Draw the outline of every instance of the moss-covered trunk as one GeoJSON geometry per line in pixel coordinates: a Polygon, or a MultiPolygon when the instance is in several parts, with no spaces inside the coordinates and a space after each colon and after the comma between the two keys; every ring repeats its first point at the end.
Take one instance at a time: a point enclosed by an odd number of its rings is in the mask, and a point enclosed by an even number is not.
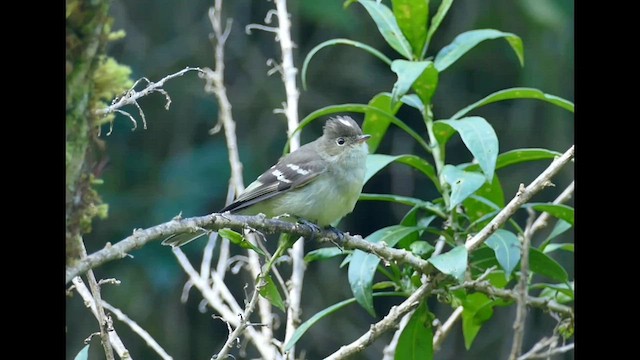
{"type": "Polygon", "coordinates": [[[83,254],[82,235],[90,231],[93,218],[97,215],[106,216],[106,205],[102,204],[99,195],[92,186],[94,181],[93,168],[98,148],[103,147],[96,134],[99,124],[113,119],[98,119],[94,114],[95,110],[103,106],[107,97],[120,93],[130,85],[128,68],[120,67],[112,61],[107,61],[105,54],[106,43],[115,36],[111,33],[111,19],[108,15],[110,0],[85,1],[81,0],[67,0],[66,19],[66,235],[67,265],[73,264],[83,254]],[[110,65],[115,74],[111,77],[106,64],[110,65]]]}

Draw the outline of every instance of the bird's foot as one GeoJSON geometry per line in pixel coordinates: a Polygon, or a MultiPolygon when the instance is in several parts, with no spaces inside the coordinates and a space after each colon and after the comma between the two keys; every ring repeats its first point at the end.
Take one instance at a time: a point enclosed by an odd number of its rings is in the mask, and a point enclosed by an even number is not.
{"type": "MultiPolygon", "coordinates": [[[[344,243],[345,237],[345,233],[336,227],[330,226],[325,229],[335,234],[338,238],[340,243],[344,243]]],[[[344,251],[343,247],[338,243],[332,239],[330,241],[337,247],[342,251],[344,251]]]]}
{"type": "Polygon", "coordinates": [[[303,218],[298,218],[298,223],[305,226],[309,228],[311,232],[311,236],[310,240],[314,239],[317,233],[320,233],[322,229],[316,224],[310,221],[303,218]]]}

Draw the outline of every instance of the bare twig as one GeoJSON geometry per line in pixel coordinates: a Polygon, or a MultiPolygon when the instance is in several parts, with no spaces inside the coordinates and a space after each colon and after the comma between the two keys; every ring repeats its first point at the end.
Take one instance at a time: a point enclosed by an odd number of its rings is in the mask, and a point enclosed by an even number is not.
{"type": "MultiPolygon", "coordinates": [[[[174,248],[173,251],[178,261],[190,278],[196,288],[200,291],[211,307],[221,315],[231,326],[238,327],[242,325],[242,319],[235,315],[244,313],[235,299],[231,294],[226,286],[222,281],[218,281],[216,272],[211,275],[215,285],[220,291],[213,291],[211,287],[200,277],[180,248],[174,248]]],[[[245,328],[249,335],[248,337],[256,347],[261,354],[263,358],[271,358],[272,347],[268,341],[261,334],[251,327],[245,328]]]]}
{"type": "Polygon", "coordinates": [[[442,343],[447,336],[453,328],[454,324],[460,319],[463,311],[463,306],[458,306],[449,317],[445,322],[435,333],[433,339],[433,347],[435,351],[439,350],[442,343]]]}
{"type": "Polygon", "coordinates": [[[162,359],[169,360],[173,359],[155,340],[151,335],[134,321],[131,319],[119,309],[111,305],[103,300],[102,305],[116,316],[118,319],[126,324],[146,342],[148,346],[152,348],[162,359]]]}
{"type": "Polygon", "coordinates": [[[527,208],[529,215],[522,240],[521,248],[520,269],[520,277],[518,285],[517,295],[516,318],[513,325],[514,332],[511,352],[509,358],[511,360],[515,360],[522,354],[522,346],[524,338],[525,323],[527,312],[528,285],[529,279],[529,252],[532,228],[535,217],[535,213],[531,208],[527,208]]]}
{"type": "MultiPolygon", "coordinates": [[[[101,342],[103,346],[107,360],[115,360],[113,353],[112,345],[109,338],[107,325],[110,320],[106,315],[102,306],[101,294],[100,287],[92,270],[89,270],[86,274],[89,285],[94,302],[95,314],[99,324],[101,342]]],[[[86,257],[86,249],[83,242],[81,242],[82,257],[86,257]]]]}
{"type": "Polygon", "coordinates": [[[468,252],[474,250],[487,240],[486,239],[505,223],[518,209],[536,194],[549,184],[549,180],[559,172],[574,156],[574,146],[571,146],[563,155],[556,159],[531,183],[514,197],[483,229],[465,243],[468,252]]]}
{"type": "MultiPolygon", "coordinates": [[[[518,295],[513,291],[494,287],[487,281],[467,281],[462,284],[450,287],[449,291],[454,291],[462,288],[474,290],[485,294],[492,298],[500,298],[513,301],[518,301],[518,295]]],[[[574,315],[573,310],[571,307],[557,303],[556,301],[545,298],[528,296],[526,302],[527,306],[541,309],[558,314],[560,317],[573,319],[574,315]]]]}
{"type": "Polygon", "coordinates": [[[380,336],[387,331],[395,327],[404,315],[418,307],[420,303],[434,288],[437,281],[444,277],[440,274],[421,286],[403,302],[400,305],[392,307],[387,315],[380,321],[372,326],[367,332],[350,344],[343,346],[331,355],[325,358],[325,360],[330,360],[345,359],[361,351],[372,343],[380,336]]]}
{"type": "MultiPolygon", "coordinates": [[[[532,238],[534,233],[545,227],[548,223],[551,216],[548,212],[543,212],[534,222],[531,228],[530,232],[532,238]]],[[[567,201],[572,197],[574,191],[575,185],[574,181],[551,203],[556,204],[561,204],[567,201]]]]}
{"type": "Polygon", "coordinates": [[[107,115],[114,112],[119,112],[128,116],[132,121],[134,125],[133,131],[137,127],[137,123],[131,115],[120,109],[127,105],[132,105],[136,106],[143,121],[143,126],[146,130],[146,120],[144,114],[137,101],[141,98],[154,92],[158,92],[164,95],[166,100],[165,109],[169,108],[171,100],[167,92],[162,88],[166,81],[181,76],[190,71],[194,71],[203,72],[200,68],[187,67],[187,68],[173,74],[165,76],[165,77],[156,83],[152,82],[145,78],[142,78],[135,82],[133,86],[121,97],[113,100],[111,105],[103,109],[96,110],[96,115],[107,115]],[[135,87],[143,80],[147,82],[147,87],[140,91],[136,91],[135,87]]]}
{"type": "MultiPolygon", "coordinates": [[[[80,277],[73,277],[73,283],[77,292],[83,299],[86,306],[90,308],[95,318],[100,321],[96,305],[96,301],[93,296],[80,277]]],[[[111,329],[107,332],[108,336],[108,341],[113,347],[121,359],[132,359],[128,351],[125,347],[115,330],[116,329],[111,329]]]]}
{"type": "Polygon", "coordinates": [[[549,338],[544,337],[537,343],[526,353],[520,356],[517,360],[540,359],[549,359],[551,356],[564,353],[569,351],[574,348],[574,342],[560,347],[556,347],[558,340],[557,336],[553,336],[549,338]]]}
{"type": "Polygon", "coordinates": [[[240,323],[235,329],[228,337],[225,343],[222,348],[218,353],[219,354],[213,356],[212,359],[225,359],[227,356],[233,344],[245,330],[251,329],[250,325],[250,317],[254,310],[257,304],[259,298],[259,288],[265,285],[262,283],[260,284],[256,284],[253,294],[244,311],[240,317],[240,323]]]}
{"type": "Polygon", "coordinates": [[[399,339],[404,329],[415,311],[414,309],[403,316],[398,325],[398,327],[393,336],[391,340],[385,347],[383,350],[383,356],[382,360],[395,360],[395,351],[397,347],[399,339]]]}

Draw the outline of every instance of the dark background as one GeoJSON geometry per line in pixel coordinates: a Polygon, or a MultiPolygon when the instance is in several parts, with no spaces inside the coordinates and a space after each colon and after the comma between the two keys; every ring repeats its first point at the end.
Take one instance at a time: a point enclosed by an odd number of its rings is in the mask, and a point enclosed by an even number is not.
{"type": "MultiPolygon", "coordinates": [[[[172,101],[169,111],[164,110],[164,97],[156,93],[140,100],[149,128],[131,131],[132,124],[125,116],[117,116],[111,136],[101,135],[107,143],[108,164],[103,173],[104,184],[97,189],[109,207],[109,218],[95,221],[92,233],[84,237],[89,254],[129,235],[134,228],[146,228],[169,220],[180,212],[186,217],[208,214],[224,206],[229,174],[226,146],[222,134],[208,135],[218,118],[215,98],[203,90],[204,82],[193,72],[165,84],[172,101]]],[[[483,42],[441,74],[434,101],[434,116],[440,120],[495,91],[511,87],[531,87],[574,101],[574,3],[568,0],[487,0],[455,2],[433,39],[428,56],[433,56],[463,31],[490,28],[518,34],[524,42],[525,66],[521,68],[510,46],[502,39],[483,42]]],[[[199,293],[193,290],[186,305],[179,302],[186,277],[168,248],[155,243],[133,253],[134,258],[116,261],[96,269],[97,278],[117,278],[123,282],[120,286],[103,285],[103,298],[122,310],[146,330],[176,359],[210,359],[228,336],[225,324],[198,311],[199,293]]],[[[224,3],[224,16],[233,18],[233,27],[227,43],[225,80],[237,127],[239,152],[244,165],[245,185],[278,159],[287,137],[285,116],[272,113],[286,99],[279,73],[267,77],[267,60],[280,58],[280,49],[272,34],[256,30],[247,36],[245,25],[264,22],[265,13],[274,7],[272,2],[237,0],[224,3]]],[[[214,1],[139,1],[113,1],[114,30],[125,29],[127,36],[111,45],[107,53],[132,68],[134,80],[144,76],[154,82],[187,66],[213,68],[213,46],[208,37],[212,30],[206,13],[214,1]]],[[[300,88],[299,118],[325,106],[344,103],[367,103],[377,92],[390,91],[396,78],[387,65],[362,50],[341,45],[321,50],[310,63],[306,91],[300,88]]],[[[574,114],[534,99],[499,102],[472,112],[493,124],[500,141],[500,152],[517,148],[538,147],[563,152],[573,143],[574,114]]],[[[361,5],[355,3],[345,10],[339,0],[301,0],[287,3],[293,24],[292,37],[296,44],[295,65],[301,70],[304,57],[317,43],[334,38],[347,38],[367,43],[393,59],[401,57],[390,49],[361,5]]],[[[437,359],[505,359],[511,347],[514,307],[496,308],[494,316],[480,331],[470,351],[465,350],[460,325],[447,337],[437,359]]],[[[355,305],[317,323],[300,341],[297,349],[305,349],[308,359],[319,359],[361,335],[376,320],[355,305]]],[[[334,303],[351,297],[346,270],[337,259],[309,264],[303,288],[303,320],[334,303]]],[[[364,192],[406,195],[430,200],[438,196],[430,182],[402,165],[395,165],[375,176],[364,188],[364,192]]],[[[354,212],[341,222],[340,229],[365,236],[382,227],[397,224],[408,208],[385,203],[359,202],[354,212]]],[[[77,294],[66,301],[67,359],[73,359],[88,335],[97,330],[96,322],[77,294]]],[[[549,163],[536,161],[498,171],[507,201],[514,195],[520,183],[530,183],[549,163]]],[[[392,126],[377,152],[389,154],[415,153],[425,155],[405,133],[392,126]]],[[[532,310],[528,317],[524,349],[528,349],[543,336],[550,334],[555,324],[548,314],[532,310]]],[[[135,359],[152,359],[158,356],[124,325],[116,320],[115,327],[135,359]]],[[[556,187],[542,192],[533,201],[552,201],[573,179],[572,167],[555,179],[556,187]]],[[[455,164],[472,160],[459,137],[454,136],[447,147],[447,162],[455,164]]],[[[427,134],[416,110],[402,108],[398,116],[418,132],[427,134]]],[[[377,359],[392,334],[388,333],[356,359],[377,359]]],[[[197,267],[205,241],[201,240],[183,248],[197,267]]],[[[232,275],[229,282],[238,299],[242,298],[242,286],[251,279],[232,275]]],[[[320,135],[321,121],[302,131],[303,144],[320,135]]],[[[430,307],[443,322],[451,311],[449,307],[430,300],[430,307]]],[[[379,317],[401,299],[375,299],[379,317]]],[[[555,252],[554,257],[573,275],[573,257],[555,252]]],[[[92,342],[91,359],[103,358],[97,336],[92,342]]],[[[306,242],[306,252],[318,247],[316,243],[306,242]]],[[[139,119],[135,108],[126,109],[139,119]]],[[[351,114],[361,124],[361,114],[351,114]]],[[[523,225],[523,211],[516,217],[523,225]]],[[[572,353],[558,358],[573,359],[572,353]]],[[[574,241],[569,234],[562,241],[574,241]]]]}

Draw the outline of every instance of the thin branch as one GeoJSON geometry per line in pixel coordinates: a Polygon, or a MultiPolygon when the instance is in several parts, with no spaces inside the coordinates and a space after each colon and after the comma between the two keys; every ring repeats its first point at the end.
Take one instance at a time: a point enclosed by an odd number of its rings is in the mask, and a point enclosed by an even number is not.
{"type": "MultiPolygon", "coordinates": [[[[86,274],[89,285],[94,302],[95,314],[99,324],[101,342],[103,346],[107,360],[115,360],[112,347],[108,333],[111,327],[111,319],[106,315],[102,306],[101,294],[100,287],[92,270],[89,270],[86,274]]],[[[83,258],[87,256],[86,249],[82,240],[80,244],[83,258]]]]}
{"type": "Polygon", "coordinates": [[[169,360],[174,359],[169,355],[166,352],[148,332],[131,319],[119,309],[102,300],[102,305],[115,315],[118,319],[126,324],[146,342],[148,346],[152,348],[162,359],[169,360]]]}
{"type": "Polygon", "coordinates": [[[218,354],[213,356],[212,359],[225,359],[227,356],[233,344],[245,330],[251,329],[251,324],[249,320],[251,315],[255,309],[259,298],[259,288],[265,285],[265,283],[256,284],[256,287],[251,298],[244,311],[240,317],[240,323],[235,329],[228,337],[225,343],[222,348],[218,354]]]}
{"type": "MultiPolygon", "coordinates": [[[[532,238],[534,233],[547,226],[548,223],[551,216],[548,212],[543,212],[534,222],[531,228],[530,233],[532,238]]],[[[556,204],[561,204],[567,201],[572,197],[575,187],[575,181],[572,181],[570,185],[551,203],[556,204]]]]}
{"type": "Polygon", "coordinates": [[[201,72],[203,71],[199,68],[188,67],[171,75],[164,76],[164,78],[154,83],[145,78],[140,79],[134,83],[134,85],[120,98],[114,99],[111,105],[103,109],[96,110],[96,115],[107,115],[127,105],[137,105],[137,100],[154,92],[159,92],[165,95],[167,102],[164,107],[167,109],[170,103],[170,98],[168,98],[168,94],[161,88],[164,86],[165,82],[174,78],[179,77],[190,71],[196,71],[201,72]],[[145,80],[148,83],[147,87],[140,91],[136,91],[135,88],[141,80],[145,80]]]}
{"type": "Polygon", "coordinates": [[[463,306],[458,306],[449,317],[442,326],[438,329],[434,335],[433,340],[433,348],[435,351],[439,350],[441,345],[444,340],[448,335],[453,328],[454,324],[460,319],[463,311],[463,306]]]}
{"type": "Polygon", "coordinates": [[[550,338],[543,338],[531,348],[531,350],[516,359],[518,360],[539,359],[549,359],[551,356],[560,354],[565,353],[574,349],[574,342],[560,347],[555,347],[558,340],[556,335],[552,337],[550,338]]]}
{"type": "Polygon", "coordinates": [[[407,264],[422,272],[434,268],[426,261],[405,250],[392,248],[383,243],[371,243],[364,240],[358,235],[352,236],[345,232],[342,238],[332,230],[323,230],[317,232],[303,224],[291,222],[279,219],[268,219],[263,215],[248,216],[244,215],[213,213],[205,216],[188,218],[184,219],[177,217],[168,222],[145,229],[135,229],[131,235],[113,245],[109,243],[102,249],[80,260],[73,266],[67,267],[66,274],[67,284],[74,277],[84,273],[88,270],[102,265],[108,262],[130,256],[129,252],[145,246],[148,242],[164,239],[170,235],[180,233],[193,233],[204,229],[215,230],[227,228],[241,232],[245,229],[257,230],[265,234],[287,233],[308,238],[313,238],[317,241],[329,243],[338,243],[347,249],[358,249],[375,254],[390,262],[395,262],[399,264],[407,264]]]}
{"type": "MultiPolygon", "coordinates": [[[[487,281],[467,281],[462,284],[450,287],[449,291],[454,291],[463,288],[477,291],[485,294],[492,298],[501,298],[506,300],[517,301],[519,296],[514,291],[510,290],[497,288],[493,286],[487,281]]],[[[560,304],[553,300],[546,298],[527,296],[526,304],[531,307],[543,309],[545,311],[552,312],[558,314],[560,317],[573,319],[574,315],[572,307],[560,304]]]]}
{"type": "Polygon", "coordinates": [[[383,356],[382,360],[395,360],[395,353],[398,343],[400,337],[404,329],[415,311],[414,309],[403,316],[398,325],[398,327],[393,336],[390,342],[387,344],[383,350],[383,356]]]}
{"type": "MultiPolygon", "coordinates": [[[[216,274],[212,274],[213,286],[219,288],[219,291],[214,291],[198,274],[180,248],[174,248],[173,252],[181,266],[188,275],[193,284],[202,294],[212,308],[216,311],[229,323],[235,327],[240,327],[243,321],[235,315],[243,313],[237,302],[230,293],[222,281],[218,281],[216,274]],[[222,300],[219,295],[222,294],[222,300]],[[230,307],[234,308],[231,311],[230,307]],[[223,302],[224,299],[227,303],[223,302]]],[[[245,328],[249,334],[249,338],[253,343],[261,354],[263,358],[270,358],[272,347],[268,341],[261,334],[251,327],[245,328]]]]}
{"type": "Polygon", "coordinates": [[[445,278],[441,273],[421,286],[403,302],[399,305],[392,307],[387,315],[380,321],[372,325],[367,332],[350,344],[343,346],[331,355],[325,358],[325,360],[330,360],[345,359],[361,351],[372,343],[384,333],[396,327],[402,317],[406,314],[418,307],[421,301],[428,296],[440,279],[445,278]]]}
{"type": "Polygon", "coordinates": [[[550,183],[550,179],[558,173],[574,156],[574,146],[571,146],[564,154],[554,160],[534,181],[521,191],[519,191],[513,199],[478,233],[466,242],[465,246],[469,252],[473,251],[486,241],[486,239],[498,229],[525,203],[550,183]]]}
{"type": "Polygon", "coordinates": [[[529,270],[529,254],[531,235],[531,231],[535,216],[535,212],[528,208],[529,216],[522,240],[521,248],[520,271],[520,277],[518,285],[517,295],[516,318],[513,325],[514,332],[511,352],[509,358],[511,360],[515,360],[522,354],[522,346],[524,338],[525,323],[527,312],[526,306],[528,294],[529,270]]]}
{"type": "MultiPolygon", "coordinates": [[[[80,277],[73,277],[73,284],[75,285],[75,289],[78,293],[83,299],[86,306],[90,308],[95,318],[100,321],[96,305],[96,302],[93,296],[80,277]]],[[[124,346],[120,338],[116,332],[112,327],[108,332],[108,341],[114,348],[121,359],[132,359],[128,350],[124,346]]]]}

